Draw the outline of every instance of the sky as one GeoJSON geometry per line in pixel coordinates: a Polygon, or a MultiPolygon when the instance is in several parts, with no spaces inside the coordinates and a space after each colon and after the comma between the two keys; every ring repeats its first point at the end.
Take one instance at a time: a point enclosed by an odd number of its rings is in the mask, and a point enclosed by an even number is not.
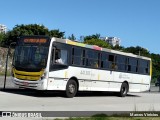
{"type": "Polygon", "coordinates": [[[65,32],[65,36],[67,37],[74,33],[77,39],[80,39],[80,36],[85,36],[94,34],[98,33],[103,37],[117,37],[121,39],[121,46],[127,47],[136,46],[140,46],[146,49],[152,53],[160,54],[159,39],[160,41],[160,0],[0,0],[0,24],[3,24],[7,26],[8,30],[12,30],[15,25],[28,24],[42,24],[51,30],[52,29],[58,29],[63,32],[65,32]]]}

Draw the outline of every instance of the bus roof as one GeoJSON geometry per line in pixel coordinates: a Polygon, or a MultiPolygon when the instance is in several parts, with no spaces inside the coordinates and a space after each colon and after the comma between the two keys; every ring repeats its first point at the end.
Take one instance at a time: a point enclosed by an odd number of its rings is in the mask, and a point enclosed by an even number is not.
{"type": "Polygon", "coordinates": [[[54,39],[52,40],[60,43],[63,43],[71,45],[76,46],[87,48],[96,50],[101,51],[112,53],[113,53],[126,56],[138,58],[149,60],[151,60],[151,58],[146,57],[133,54],[134,53],[127,53],[119,51],[109,49],[100,47],[96,45],[90,45],[78,42],[67,39],[56,38],[54,37],[51,39],[54,39]]]}

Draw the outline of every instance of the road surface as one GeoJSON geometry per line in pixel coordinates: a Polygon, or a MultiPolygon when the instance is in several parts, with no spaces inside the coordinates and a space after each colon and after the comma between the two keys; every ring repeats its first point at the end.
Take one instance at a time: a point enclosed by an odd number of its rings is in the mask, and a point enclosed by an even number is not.
{"type": "MultiPolygon", "coordinates": [[[[14,87],[14,86],[11,80],[11,77],[7,77],[6,82],[5,88],[8,89],[13,89],[14,87]]],[[[151,86],[151,90],[149,91],[154,92],[159,92],[160,90],[158,86],[154,87],[156,86],[153,84],[151,86]]],[[[1,90],[4,86],[4,76],[0,76],[0,88],[1,90]]]]}
{"type": "MultiPolygon", "coordinates": [[[[160,111],[160,93],[158,92],[154,92],[134,93],[130,93],[125,97],[119,97],[112,93],[106,92],[81,92],[76,95],[76,97],[72,98],[65,98],[61,92],[55,92],[51,91],[43,93],[37,93],[37,91],[31,90],[22,90],[12,89],[13,87],[12,83],[10,81],[6,85],[7,90],[0,90],[0,111],[100,111],[98,112],[105,111],[156,111],[160,111]]],[[[152,86],[153,90],[157,90],[157,87],[152,86]]],[[[7,82],[8,81],[11,78],[7,78],[7,82]]],[[[1,80],[3,80],[2,78],[1,76],[1,80]]]]}

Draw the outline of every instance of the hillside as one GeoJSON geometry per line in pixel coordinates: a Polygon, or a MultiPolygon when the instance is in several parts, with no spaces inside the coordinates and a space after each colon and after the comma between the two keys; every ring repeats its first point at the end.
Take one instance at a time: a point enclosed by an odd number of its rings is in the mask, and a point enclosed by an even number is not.
{"type": "MultiPolygon", "coordinates": [[[[8,49],[6,48],[0,47],[0,75],[4,75],[5,71],[5,64],[6,66],[5,62],[6,64],[6,58],[8,51],[8,49]]],[[[9,57],[8,62],[9,60],[8,64],[9,62],[8,67],[8,73],[9,75],[11,71],[12,57],[11,57],[13,54],[13,50],[11,50],[11,54],[10,52],[9,57]]]]}

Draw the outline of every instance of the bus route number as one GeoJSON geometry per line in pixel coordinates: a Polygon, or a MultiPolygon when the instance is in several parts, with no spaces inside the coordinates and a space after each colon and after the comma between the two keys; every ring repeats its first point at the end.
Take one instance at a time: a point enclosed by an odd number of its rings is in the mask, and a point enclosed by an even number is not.
{"type": "Polygon", "coordinates": [[[91,72],[89,71],[81,70],[80,74],[83,75],[91,75],[91,72]]]}

